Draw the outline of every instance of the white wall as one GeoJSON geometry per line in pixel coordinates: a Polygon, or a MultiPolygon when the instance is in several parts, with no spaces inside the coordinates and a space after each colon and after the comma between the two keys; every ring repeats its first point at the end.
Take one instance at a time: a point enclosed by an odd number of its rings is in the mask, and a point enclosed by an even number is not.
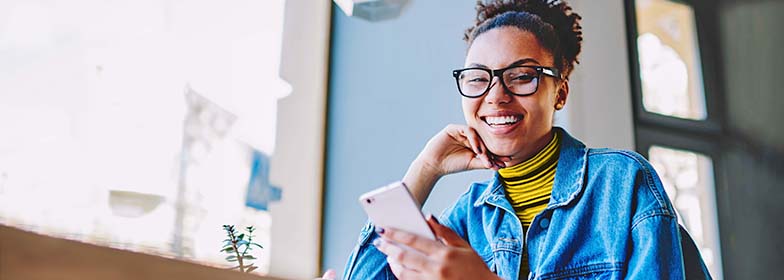
{"type": "Polygon", "coordinates": [[[634,142],[632,97],[630,80],[625,21],[623,1],[607,0],[579,0],[570,2],[575,11],[581,15],[584,37],[582,52],[579,57],[580,63],[571,76],[570,93],[564,112],[567,129],[574,136],[580,139],[590,147],[609,147],[634,150],[634,142]]]}

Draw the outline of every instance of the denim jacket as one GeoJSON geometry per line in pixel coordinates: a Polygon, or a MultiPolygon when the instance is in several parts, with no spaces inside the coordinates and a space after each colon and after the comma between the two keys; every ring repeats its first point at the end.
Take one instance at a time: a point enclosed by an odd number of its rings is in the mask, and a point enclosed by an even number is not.
{"type": "MultiPolygon", "coordinates": [[[[503,279],[525,279],[527,275],[519,275],[523,246],[527,249],[530,272],[526,279],[685,279],[705,279],[710,277],[693,241],[678,223],[675,212],[654,169],[643,157],[634,152],[610,149],[590,149],[558,127],[553,129],[562,136],[561,149],[550,200],[545,210],[536,216],[526,233],[506,196],[498,174],[488,181],[475,183],[451,206],[443,212],[439,221],[469,242],[490,269],[503,279]]],[[[395,279],[386,261],[386,256],[375,248],[371,243],[376,237],[372,223],[367,223],[361,232],[358,242],[350,257],[344,273],[344,279],[395,279]]]]}

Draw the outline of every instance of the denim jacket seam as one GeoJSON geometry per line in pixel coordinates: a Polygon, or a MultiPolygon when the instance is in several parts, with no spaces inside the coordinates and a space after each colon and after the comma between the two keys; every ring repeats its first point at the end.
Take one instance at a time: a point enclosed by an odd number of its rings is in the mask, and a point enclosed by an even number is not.
{"type": "Polygon", "coordinates": [[[582,148],[583,153],[581,157],[583,163],[580,168],[576,171],[576,175],[573,177],[577,180],[572,184],[576,186],[572,192],[565,198],[561,200],[556,201],[555,199],[547,206],[545,210],[549,210],[565,206],[572,202],[584,190],[586,181],[585,182],[585,177],[587,173],[586,166],[588,162],[588,157],[591,150],[590,148],[582,148]]]}
{"type": "Polygon", "coordinates": [[[521,254],[521,250],[520,250],[519,246],[512,245],[508,246],[492,246],[492,253],[504,251],[519,254],[521,254]]]}
{"type": "Polygon", "coordinates": [[[598,151],[594,150],[594,155],[605,154],[618,154],[626,157],[636,162],[638,168],[644,173],[645,182],[644,183],[645,187],[654,197],[660,209],[664,211],[668,214],[672,215],[673,211],[667,207],[666,201],[662,195],[657,189],[653,175],[648,165],[635,154],[631,152],[624,150],[608,149],[598,151]]]}
{"type": "Polygon", "coordinates": [[[665,210],[661,209],[655,209],[639,215],[640,216],[633,220],[630,230],[633,231],[636,227],[637,225],[650,218],[661,216],[669,218],[674,218],[676,217],[669,212],[665,210]]]}
{"type": "Polygon", "coordinates": [[[619,271],[623,268],[623,263],[619,262],[605,262],[601,263],[589,264],[577,267],[567,268],[562,269],[558,271],[547,273],[539,276],[543,279],[553,278],[555,279],[559,278],[576,276],[588,274],[593,273],[611,271],[619,271]]]}
{"type": "Polygon", "coordinates": [[[480,183],[484,185],[485,188],[473,204],[474,207],[480,207],[484,204],[488,203],[488,199],[492,196],[497,196],[500,189],[504,186],[498,182],[495,174],[492,179],[488,181],[480,183]]]}
{"type": "Polygon", "coordinates": [[[465,236],[461,235],[452,223],[447,219],[439,219],[438,222],[439,223],[444,226],[450,229],[454,232],[460,237],[465,240],[469,239],[465,236]]]}

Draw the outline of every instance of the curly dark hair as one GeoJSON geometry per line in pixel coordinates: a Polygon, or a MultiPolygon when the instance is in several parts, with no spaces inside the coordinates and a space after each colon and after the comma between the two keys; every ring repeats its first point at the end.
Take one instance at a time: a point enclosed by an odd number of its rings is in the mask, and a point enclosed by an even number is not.
{"type": "Polygon", "coordinates": [[[582,28],[578,22],[582,19],[578,14],[573,12],[571,7],[563,1],[555,0],[497,0],[485,1],[479,0],[476,7],[477,13],[475,24],[465,31],[464,39],[470,46],[477,37],[483,33],[498,27],[509,26],[516,27],[532,33],[544,47],[552,53],[556,66],[566,79],[574,68],[575,63],[579,63],[577,57],[581,50],[582,34],[582,28]]]}

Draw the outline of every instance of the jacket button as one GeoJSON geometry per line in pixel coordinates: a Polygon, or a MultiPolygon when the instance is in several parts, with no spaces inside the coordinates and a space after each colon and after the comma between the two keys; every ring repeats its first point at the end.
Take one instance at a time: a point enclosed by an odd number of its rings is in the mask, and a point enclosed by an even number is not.
{"type": "Polygon", "coordinates": [[[540,226],[543,228],[547,228],[549,225],[549,219],[545,218],[543,218],[540,222],[540,226]]]}

